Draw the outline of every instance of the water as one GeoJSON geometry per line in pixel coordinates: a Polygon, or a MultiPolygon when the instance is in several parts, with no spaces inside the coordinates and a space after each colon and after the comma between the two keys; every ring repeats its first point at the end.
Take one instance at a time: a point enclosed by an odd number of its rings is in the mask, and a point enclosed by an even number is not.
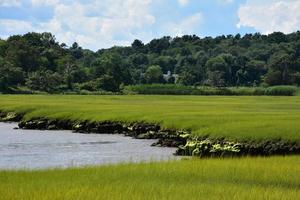
{"type": "Polygon", "coordinates": [[[28,130],[12,129],[18,125],[14,123],[0,123],[0,169],[35,169],[65,167],[92,165],[97,165],[110,163],[150,161],[176,159],[173,155],[175,148],[169,148],[151,147],[150,145],[157,140],[138,140],[120,135],[102,134],[76,134],[69,131],[50,131],[28,130]]]}

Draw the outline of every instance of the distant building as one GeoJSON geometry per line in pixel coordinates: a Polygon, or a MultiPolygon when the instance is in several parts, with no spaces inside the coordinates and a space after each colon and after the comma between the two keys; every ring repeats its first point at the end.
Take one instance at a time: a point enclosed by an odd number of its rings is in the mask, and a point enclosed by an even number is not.
{"type": "Polygon", "coordinates": [[[178,79],[179,75],[177,74],[172,74],[172,72],[170,71],[168,71],[167,74],[163,74],[163,77],[166,82],[168,82],[170,79],[171,78],[173,77],[174,78],[174,82],[176,83],[178,79]]]}

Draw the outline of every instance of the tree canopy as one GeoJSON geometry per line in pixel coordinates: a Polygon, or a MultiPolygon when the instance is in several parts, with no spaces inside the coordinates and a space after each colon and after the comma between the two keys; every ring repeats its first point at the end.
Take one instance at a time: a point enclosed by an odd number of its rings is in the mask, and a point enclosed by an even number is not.
{"type": "Polygon", "coordinates": [[[268,35],[256,34],[218,36],[214,38],[210,37],[201,38],[194,35],[188,35],[173,38],[165,37],[154,39],[146,44],[137,39],[133,41],[131,46],[123,47],[114,47],[107,49],[101,49],[96,52],[82,48],[76,41],[69,47],[64,43],[59,43],[51,33],[31,33],[11,36],[5,40],[0,40],[0,91],[8,92],[13,89],[23,87],[35,90],[50,92],[60,91],[87,90],[95,91],[102,90],[117,92],[124,85],[130,85],[148,83],[171,83],[189,85],[208,85],[220,87],[231,86],[286,85],[300,85],[300,31],[289,34],[284,34],[278,31],[268,35]],[[167,73],[170,77],[165,79],[167,73]]]}

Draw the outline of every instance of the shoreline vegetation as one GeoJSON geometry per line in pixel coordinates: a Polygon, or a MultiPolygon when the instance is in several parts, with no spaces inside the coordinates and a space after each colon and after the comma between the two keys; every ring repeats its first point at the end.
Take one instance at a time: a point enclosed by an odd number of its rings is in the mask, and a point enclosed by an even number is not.
{"type": "Polygon", "coordinates": [[[74,88],[72,91],[51,91],[53,92],[37,91],[31,90],[27,88],[18,88],[20,87],[12,88],[7,92],[3,92],[3,94],[51,94],[74,95],[135,95],[139,94],[144,95],[183,95],[206,96],[295,96],[300,94],[300,89],[296,86],[287,85],[283,85],[267,87],[221,87],[199,86],[189,86],[178,84],[140,84],[138,85],[132,85],[124,86],[119,92],[103,91],[105,90],[94,91],[82,90],[74,88]]]}
{"type": "Polygon", "coordinates": [[[189,86],[169,84],[164,85],[162,84],[146,84],[144,85],[139,85],[125,86],[123,90],[123,94],[141,94],[164,95],[197,95],[208,96],[212,95],[217,96],[295,96],[299,90],[299,88],[295,86],[283,86],[261,87],[211,87],[199,86],[197,87],[193,86],[189,86]]]}
{"type": "MultiPolygon", "coordinates": [[[[0,102],[0,121],[13,121],[18,122],[19,128],[26,129],[53,130],[71,130],[78,133],[100,133],[123,134],[138,139],[159,139],[153,146],[172,147],[177,147],[176,155],[188,156],[207,157],[262,156],[279,155],[300,154],[300,141],[297,133],[294,129],[295,134],[292,138],[286,137],[288,133],[284,134],[280,137],[271,135],[263,137],[257,137],[253,136],[249,137],[227,137],[221,134],[216,136],[212,136],[208,134],[195,134],[193,130],[185,127],[180,128],[165,126],[159,123],[150,122],[146,120],[144,121],[134,117],[129,121],[105,118],[105,113],[102,120],[89,120],[82,117],[75,119],[71,117],[49,117],[36,105],[30,103],[30,107],[22,106],[24,110],[17,110],[20,105],[15,108],[10,108],[9,111],[4,111],[0,102]],[[33,112],[38,112],[38,115],[29,116],[33,112]]],[[[66,105],[66,99],[62,96],[58,96],[61,100],[57,101],[53,99],[54,106],[61,101],[66,105]]],[[[112,97],[117,98],[122,101],[124,97],[133,100],[136,96],[129,96],[125,97],[119,96],[112,97]]],[[[96,97],[91,97],[89,104],[92,104],[94,98],[111,98],[110,96],[96,97]]],[[[129,112],[130,110],[124,110],[125,108],[120,104],[119,112],[129,112]]],[[[17,101],[19,96],[13,95],[9,97],[17,101]]],[[[22,101],[26,100],[29,96],[22,96],[22,101]]],[[[112,103],[113,99],[101,103],[112,103]]],[[[115,112],[107,108],[106,113],[115,112]]],[[[43,96],[36,96],[37,100],[43,96]]],[[[59,110],[53,110],[52,114],[59,110]]],[[[297,100],[295,105],[299,105],[297,100]]],[[[76,97],[82,98],[80,95],[76,97]]],[[[97,115],[97,111],[93,114],[97,115]]],[[[156,99],[156,96],[151,97],[156,99]]],[[[275,124],[270,124],[271,127],[275,124]]],[[[117,115],[118,110],[115,111],[117,115]]],[[[270,119],[274,118],[273,115],[270,119]]],[[[117,106],[113,104],[111,106],[117,106]]],[[[244,131],[242,129],[238,131],[244,131]]]]}

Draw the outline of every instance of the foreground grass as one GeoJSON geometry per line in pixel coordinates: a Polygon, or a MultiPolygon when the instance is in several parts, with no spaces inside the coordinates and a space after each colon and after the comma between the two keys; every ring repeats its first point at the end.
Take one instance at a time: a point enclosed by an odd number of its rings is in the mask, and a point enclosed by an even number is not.
{"type": "Polygon", "coordinates": [[[297,199],[300,195],[300,156],[292,156],[290,157],[250,158],[232,159],[213,159],[173,161],[162,163],[134,164],[127,164],[111,166],[91,167],[75,169],[32,171],[0,171],[0,189],[1,199],[28,199],[32,200],[79,199],[191,199],[297,199]]]}
{"type": "Polygon", "coordinates": [[[289,140],[300,141],[300,96],[290,97],[240,97],[200,96],[74,96],[52,95],[0,95],[0,110],[10,111],[25,112],[26,119],[37,117],[43,117],[63,119],[100,121],[107,120],[136,121],[144,121],[158,123],[167,128],[190,129],[196,135],[209,135],[212,137],[223,137],[237,139],[269,139],[280,138],[289,140]]]}

